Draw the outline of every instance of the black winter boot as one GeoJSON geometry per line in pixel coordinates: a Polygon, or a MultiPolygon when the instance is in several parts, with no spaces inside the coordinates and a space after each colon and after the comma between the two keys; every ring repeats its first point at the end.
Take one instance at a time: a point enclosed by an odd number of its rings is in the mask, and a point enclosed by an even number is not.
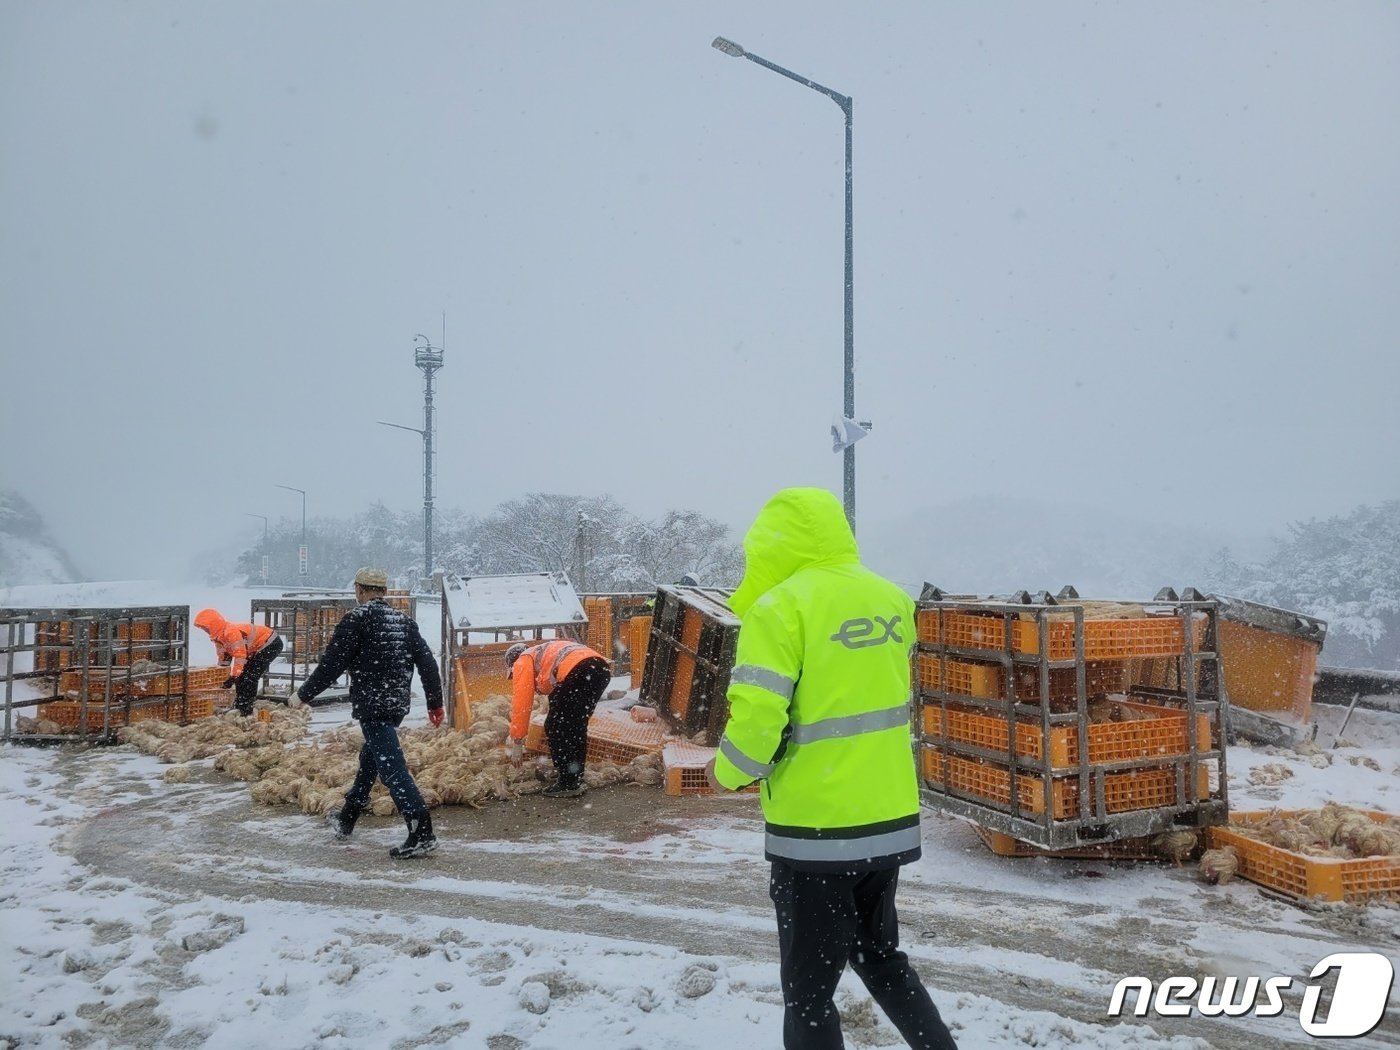
{"type": "Polygon", "coordinates": [[[586,785],[581,782],[574,785],[566,785],[562,782],[558,782],[544,789],[539,793],[544,797],[554,799],[570,799],[582,797],[587,791],[586,785]]]}
{"type": "Polygon", "coordinates": [[[336,840],[345,840],[350,838],[360,812],[347,806],[331,811],[327,816],[327,823],[335,832],[336,840]]]}
{"type": "Polygon", "coordinates": [[[409,835],[403,845],[389,849],[390,856],[397,859],[405,859],[423,856],[435,850],[437,845],[437,841],[433,832],[430,813],[425,810],[419,817],[405,817],[409,835]]]}

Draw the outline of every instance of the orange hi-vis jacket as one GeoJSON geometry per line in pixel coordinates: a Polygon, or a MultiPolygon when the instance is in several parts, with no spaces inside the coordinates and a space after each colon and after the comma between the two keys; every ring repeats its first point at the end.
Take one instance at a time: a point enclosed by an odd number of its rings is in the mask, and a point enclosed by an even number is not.
{"type": "Polygon", "coordinates": [[[276,633],[265,625],[229,622],[212,610],[204,610],[195,617],[194,623],[209,634],[216,646],[217,662],[221,664],[230,663],[230,676],[236,678],[240,676],[249,657],[268,644],[276,633]]]}
{"type": "Polygon", "coordinates": [[[566,639],[555,639],[538,644],[527,649],[518,657],[510,672],[513,688],[509,734],[513,740],[523,740],[527,731],[535,693],[550,695],[559,682],[563,681],[576,666],[588,658],[606,660],[600,653],[581,643],[566,639]]]}

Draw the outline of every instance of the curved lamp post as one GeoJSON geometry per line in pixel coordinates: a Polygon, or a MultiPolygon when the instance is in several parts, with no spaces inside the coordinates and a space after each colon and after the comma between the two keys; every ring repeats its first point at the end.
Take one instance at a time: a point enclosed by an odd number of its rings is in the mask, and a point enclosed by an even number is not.
{"type": "MultiPolygon", "coordinates": [[[[844,415],[849,420],[854,420],[853,293],[853,196],[852,167],[852,99],[752,53],[726,38],[716,37],[711,46],[727,55],[747,59],[829,97],[839,105],[845,115],[845,327],[844,350],[844,415]]],[[[853,532],[855,528],[855,466],[854,441],[846,444],[844,450],[843,488],[845,512],[853,532]]]]}
{"type": "Polygon", "coordinates": [[[307,576],[307,570],[309,558],[309,553],[306,542],[306,490],[286,485],[276,484],[277,487],[300,493],[302,498],[302,511],[301,542],[299,554],[299,575],[303,577],[307,576]]]}

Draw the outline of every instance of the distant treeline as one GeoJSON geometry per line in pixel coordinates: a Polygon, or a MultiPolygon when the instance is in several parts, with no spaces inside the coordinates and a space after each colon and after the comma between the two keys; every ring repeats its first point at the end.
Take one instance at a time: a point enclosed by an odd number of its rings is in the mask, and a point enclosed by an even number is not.
{"type": "Polygon", "coordinates": [[[1227,550],[1221,551],[1211,568],[1211,589],[1306,613],[1328,621],[1329,627],[1322,663],[1328,666],[1400,670],[1400,499],[1361,507],[1342,517],[1294,523],[1265,560],[1248,564],[1236,561],[1227,550]]]}
{"type": "MultiPolygon", "coordinates": [[[[610,496],[584,497],[559,494],[533,493],[504,503],[482,517],[444,510],[436,518],[434,532],[434,569],[464,575],[564,570],[580,591],[648,590],[692,572],[707,586],[734,586],[743,568],[742,550],[724,525],[693,510],[673,510],[652,521],[633,514],[610,496]]],[[[262,580],[262,557],[267,555],[269,583],[314,587],[344,587],[360,565],[380,566],[403,585],[420,578],[424,571],[422,512],[398,512],[378,503],[350,519],[317,518],[307,522],[308,573],[299,576],[300,521],[283,520],[270,527],[265,545],[261,539],[236,557],[235,574],[252,584],[262,580]]]]}

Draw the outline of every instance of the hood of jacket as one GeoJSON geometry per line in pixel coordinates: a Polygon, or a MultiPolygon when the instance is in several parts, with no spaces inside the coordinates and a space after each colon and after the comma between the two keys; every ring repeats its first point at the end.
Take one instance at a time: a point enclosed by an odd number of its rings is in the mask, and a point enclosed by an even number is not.
{"type": "Polygon", "coordinates": [[[790,488],[779,491],[762,508],[744,538],[745,572],[742,580],[729,601],[730,608],[741,619],[762,595],[798,572],[812,567],[859,563],[859,553],[856,541],[841,504],[829,490],[815,488],[790,488]]]}
{"type": "Polygon", "coordinates": [[[202,609],[193,619],[193,625],[212,635],[221,630],[227,623],[226,619],[214,609],[202,609]]]}

